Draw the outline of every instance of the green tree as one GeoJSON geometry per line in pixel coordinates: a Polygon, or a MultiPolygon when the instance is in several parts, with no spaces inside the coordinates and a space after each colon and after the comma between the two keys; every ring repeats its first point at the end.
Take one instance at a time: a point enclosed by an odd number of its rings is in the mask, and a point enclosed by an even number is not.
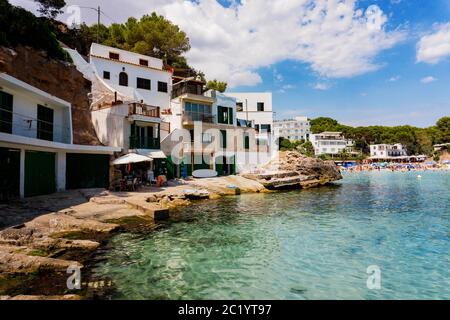
{"type": "Polygon", "coordinates": [[[61,47],[54,32],[47,22],[47,19],[37,17],[30,12],[20,7],[12,6],[7,0],[0,0],[0,45],[13,48],[19,45],[32,47],[36,49],[46,51],[49,57],[64,60],[70,61],[66,52],[61,47]]]}
{"type": "Polygon", "coordinates": [[[186,65],[186,60],[182,55],[190,49],[189,39],[183,31],[177,26],[162,16],[158,16],[154,11],[151,15],[144,15],[140,20],[130,17],[125,24],[112,24],[109,30],[108,36],[103,42],[104,44],[126,50],[162,59],[167,63],[171,65],[186,65]]]}
{"type": "Polygon", "coordinates": [[[338,121],[328,117],[318,117],[320,118],[313,119],[310,121],[311,127],[311,131],[313,134],[320,133],[326,131],[334,131],[339,125],[338,121]]]}
{"type": "Polygon", "coordinates": [[[288,151],[292,150],[292,146],[290,140],[283,137],[280,137],[279,140],[279,147],[280,151],[288,151]]]}
{"type": "Polygon", "coordinates": [[[449,143],[450,141],[450,117],[446,116],[438,120],[436,124],[436,128],[438,132],[438,140],[440,140],[436,143],[449,143]]]}
{"type": "Polygon", "coordinates": [[[350,155],[347,150],[346,148],[345,148],[341,150],[338,155],[339,158],[344,161],[348,159],[349,159],[350,155]]]}
{"type": "Polygon", "coordinates": [[[299,148],[301,153],[309,157],[313,157],[315,154],[314,148],[313,144],[309,141],[305,142],[299,148]]]}
{"type": "Polygon", "coordinates": [[[39,4],[38,10],[41,14],[48,17],[55,18],[58,14],[62,13],[62,8],[66,5],[65,0],[33,0],[39,4]]]}
{"type": "Polygon", "coordinates": [[[223,93],[224,92],[225,92],[227,88],[227,84],[226,82],[222,82],[215,79],[207,82],[206,89],[209,90],[216,90],[223,93]]]}

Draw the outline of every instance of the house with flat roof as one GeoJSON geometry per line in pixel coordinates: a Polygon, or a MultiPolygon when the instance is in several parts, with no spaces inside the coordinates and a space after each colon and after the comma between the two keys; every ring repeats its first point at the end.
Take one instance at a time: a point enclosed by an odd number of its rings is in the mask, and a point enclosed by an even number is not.
{"type": "Polygon", "coordinates": [[[99,146],[79,145],[73,144],[72,118],[71,104],[47,93],[5,73],[0,73],[0,200],[5,200],[16,197],[26,197],[52,193],[58,191],[77,188],[108,187],[109,181],[109,164],[110,156],[115,152],[120,151],[120,148],[99,146]]]}
{"type": "Polygon", "coordinates": [[[308,118],[304,116],[300,116],[292,119],[280,120],[274,120],[274,132],[277,136],[282,137],[288,139],[292,141],[299,140],[305,140],[305,141],[309,140],[310,134],[310,130],[311,126],[308,118]]]}
{"type": "Polygon", "coordinates": [[[310,135],[310,141],[313,145],[316,156],[324,155],[328,155],[335,156],[342,152],[345,149],[351,151],[351,147],[353,146],[353,141],[346,139],[341,132],[322,132],[322,133],[310,135]]]}
{"type": "Polygon", "coordinates": [[[256,148],[255,131],[252,127],[241,127],[237,119],[236,99],[215,90],[205,90],[206,83],[199,78],[191,77],[186,78],[175,76],[173,78],[171,108],[163,111],[161,116],[164,121],[170,123],[172,133],[162,141],[162,148],[169,158],[169,177],[183,177],[192,175],[193,171],[203,169],[215,170],[220,175],[236,174],[240,168],[237,159],[239,153],[248,152],[252,146],[256,148]],[[183,144],[181,149],[175,149],[179,140],[183,136],[183,144]],[[179,151],[175,159],[171,156],[174,150],[179,151]]]}
{"type": "Polygon", "coordinates": [[[237,118],[252,123],[257,133],[257,138],[267,139],[267,137],[273,130],[273,117],[272,92],[253,92],[241,93],[227,92],[226,95],[236,99],[236,106],[237,118]]]}

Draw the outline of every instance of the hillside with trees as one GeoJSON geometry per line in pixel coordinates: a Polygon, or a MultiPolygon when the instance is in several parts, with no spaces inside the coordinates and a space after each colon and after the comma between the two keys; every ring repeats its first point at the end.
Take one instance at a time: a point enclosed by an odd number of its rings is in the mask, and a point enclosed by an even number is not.
{"type": "MultiPolygon", "coordinates": [[[[31,46],[35,49],[45,51],[52,58],[69,61],[71,60],[62,48],[61,43],[76,50],[83,55],[88,55],[91,44],[94,42],[162,59],[166,65],[181,71],[183,75],[204,77],[203,73],[189,66],[184,55],[190,48],[189,38],[179,27],[170,21],[154,12],[147,15],[143,15],[141,19],[131,17],[124,23],[114,23],[110,26],[94,24],[90,26],[83,23],[79,26],[68,26],[54,19],[66,4],[64,0],[35,0],[39,5],[39,12],[43,15],[38,17],[26,10],[12,5],[6,0],[0,0],[0,46],[13,48],[19,45],[31,46]]],[[[226,90],[226,83],[214,82],[221,90],[226,90]]]]}
{"type": "Polygon", "coordinates": [[[369,148],[370,144],[380,144],[385,143],[389,144],[396,143],[401,143],[406,146],[410,154],[422,154],[431,155],[433,151],[433,144],[450,143],[450,117],[446,116],[437,121],[436,125],[426,128],[420,128],[407,125],[391,127],[385,126],[352,127],[338,123],[335,119],[322,117],[311,120],[311,133],[320,133],[324,131],[334,131],[343,132],[344,136],[355,141],[355,148],[362,150],[365,154],[369,153],[369,148]]]}

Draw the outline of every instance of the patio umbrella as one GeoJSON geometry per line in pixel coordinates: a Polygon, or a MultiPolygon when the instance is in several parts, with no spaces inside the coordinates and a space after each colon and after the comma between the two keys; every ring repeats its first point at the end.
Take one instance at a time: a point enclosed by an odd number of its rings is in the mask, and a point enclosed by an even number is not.
{"type": "Polygon", "coordinates": [[[112,162],[114,166],[115,165],[121,165],[133,163],[137,163],[142,162],[151,161],[154,159],[145,156],[133,153],[130,153],[118,158],[112,162]]]}

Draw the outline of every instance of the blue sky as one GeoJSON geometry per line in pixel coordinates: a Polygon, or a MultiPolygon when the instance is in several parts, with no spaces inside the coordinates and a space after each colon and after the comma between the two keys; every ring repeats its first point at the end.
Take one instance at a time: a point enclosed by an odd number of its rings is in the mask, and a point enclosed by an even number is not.
{"type": "MultiPolygon", "coordinates": [[[[338,79],[326,79],[322,81],[330,87],[325,90],[317,90],[312,87],[317,81],[317,77],[307,64],[291,61],[287,61],[259,69],[263,79],[263,83],[252,88],[252,90],[273,91],[274,108],[277,118],[288,118],[297,115],[306,115],[310,117],[329,116],[351,125],[362,125],[381,124],[392,125],[409,124],[423,127],[433,125],[439,117],[450,115],[450,58],[433,65],[416,62],[416,46],[422,34],[430,31],[435,23],[445,23],[450,21],[450,0],[404,0],[394,5],[391,0],[371,1],[360,1],[360,6],[375,3],[389,15],[388,28],[404,27],[408,32],[407,38],[401,43],[377,56],[377,61],[383,65],[379,70],[350,78],[338,79]],[[431,76],[438,80],[424,85],[420,79],[431,76]],[[283,80],[279,82],[274,74],[281,74],[283,80]],[[283,86],[292,87],[284,90],[283,86]]],[[[247,91],[249,87],[239,87],[235,91],[247,91]]]]}
{"type": "MultiPolygon", "coordinates": [[[[206,73],[207,78],[227,81],[231,91],[272,91],[276,118],[288,118],[303,114],[309,117],[329,116],[349,125],[396,125],[409,124],[424,127],[432,125],[441,117],[450,115],[450,0],[248,0],[244,2],[225,0],[201,0],[191,1],[169,0],[66,0],[67,5],[92,6],[100,5],[106,16],[102,16],[103,23],[122,22],[132,15],[139,18],[145,13],[156,11],[180,26],[189,36],[192,48],[186,55],[190,64],[206,73]]],[[[82,9],[80,20],[91,24],[96,21],[95,11],[82,9]]],[[[35,3],[29,0],[9,0],[14,4],[35,11],[35,3]]],[[[67,7],[66,13],[58,17],[62,22],[68,19],[67,7]]]]}

